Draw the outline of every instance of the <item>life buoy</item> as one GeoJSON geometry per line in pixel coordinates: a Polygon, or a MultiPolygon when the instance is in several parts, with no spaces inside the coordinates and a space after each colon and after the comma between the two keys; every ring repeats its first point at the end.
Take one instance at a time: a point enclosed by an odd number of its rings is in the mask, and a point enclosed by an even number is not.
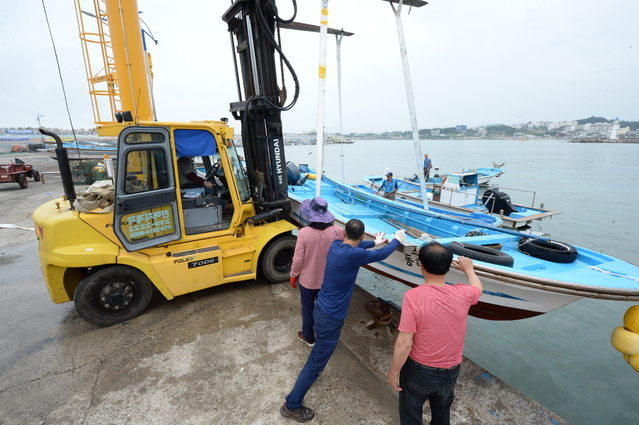
{"type": "Polygon", "coordinates": [[[639,372],[639,353],[638,355],[630,356],[626,354],[624,354],[624,358],[630,365],[635,371],[639,372]]]}
{"type": "Polygon", "coordinates": [[[523,237],[520,238],[518,246],[519,250],[534,257],[553,262],[560,263],[570,263],[575,261],[578,255],[578,253],[575,247],[566,243],[549,239],[545,241],[523,237]]]}
{"type": "Polygon", "coordinates": [[[617,326],[613,331],[611,337],[611,343],[614,348],[618,351],[629,356],[634,356],[639,354],[639,334],[631,331],[623,326],[617,326]]]}
{"type": "Polygon", "coordinates": [[[638,334],[639,334],[639,305],[636,305],[629,308],[624,315],[623,321],[626,328],[638,334]]]}
{"type": "Polygon", "coordinates": [[[618,351],[622,353],[625,359],[635,371],[639,372],[639,304],[631,307],[625,312],[623,320],[625,326],[619,326],[614,329],[611,336],[611,345],[618,351]]]}
{"type": "Polygon", "coordinates": [[[514,265],[514,259],[509,254],[490,248],[478,245],[453,241],[448,244],[448,247],[454,254],[467,257],[471,259],[504,266],[511,267],[514,265]]]}

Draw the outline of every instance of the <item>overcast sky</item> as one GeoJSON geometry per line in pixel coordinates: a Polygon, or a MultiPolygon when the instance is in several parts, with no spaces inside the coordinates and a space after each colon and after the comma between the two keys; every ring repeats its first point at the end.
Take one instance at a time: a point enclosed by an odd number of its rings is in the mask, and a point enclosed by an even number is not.
{"type": "MultiPolygon", "coordinates": [[[[405,6],[402,15],[419,128],[449,127],[459,124],[474,126],[496,123],[511,124],[542,120],[561,121],[597,116],[639,121],[639,31],[637,27],[639,1],[601,0],[432,0],[428,6],[411,10],[405,6]]],[[[228,0],[137,0],[142,17],[159,43],[148,48],[152,55],[157,115],[161,121],[187,121],[230,117],[229,102],[238,101],[228,31],[221,17],[230,4],[228,0]]],[[[395,18],[388,3],[380,0],[330,0],[328,26],[356,33],[342,41],[342,77],[343,133],[411,130],[395,18]]],[[[70,128],[55,56],[41,0],[0,0],[0,127],[35,127],[40,113],[42,126],[70,128]]],[[[71,119],[75,128],[94,128],[73,1],[44,0],[68,98],[71,119]]],[[[283,31],[283,48],[300,79],[301,91],[297,106],[282,115],[285,133],[315,130],[317,123],[319,34],[283,31]]],[[[327,61],[326,132],[339,131],[336,49],[335,36],[329,36],[327,61]]],[[[321,0],[299,0],[297,21],[319,25],[321,0]]],[[[282,17],[290,17],[292,9],[290,0],[277,0],[282,17]]],[[[293,86],[291,76],[285,76],[291,94],[293,86]]]]}

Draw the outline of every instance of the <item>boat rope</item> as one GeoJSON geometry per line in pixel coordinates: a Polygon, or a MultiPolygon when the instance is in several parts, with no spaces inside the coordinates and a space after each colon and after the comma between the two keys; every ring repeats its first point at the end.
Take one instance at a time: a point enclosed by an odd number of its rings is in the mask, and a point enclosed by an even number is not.
{"type": "Polygon", "coordinates": [[[619,277],[623,277],[639,282],[639,278],[637,278],[630,276],[605,270],[595,266],[588,267],[596,271],[597,271],[613,276],[619,277]]]}
{"type": "Polygon", "coordinates": [[[349,204],[354,204],[354,199],[351,193],[349,192],[336,187],[335,190],[336,196],[343,202],[349,204]]]}

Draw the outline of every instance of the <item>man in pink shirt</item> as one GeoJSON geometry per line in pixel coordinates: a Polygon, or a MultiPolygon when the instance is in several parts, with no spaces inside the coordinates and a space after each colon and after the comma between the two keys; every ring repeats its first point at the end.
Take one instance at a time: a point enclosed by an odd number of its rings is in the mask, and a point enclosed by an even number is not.
{"type": "Polygon", "coordinates": [[[399,405],[400,421],[402,425],[422,425],[423,405],[428,399],[431,410],[431,425],[450,425],[450,410],[454,397],[454,387],[459,374],[459,368],[462,358],[467,317],[470,306],[477,303],[481,295],[483,287],[473,268],[472,260],[465,257],[458,257],[457,261],[453,261],[453,256],[448,248],[435,242],[423,246],[419,253],[419,260],[425,283],[406,292],[403,301],[399,328],[400,332],[395,345],[393,358],[387,378],[389,385],[394,389],[399,391],[399,405]],[[446,284],[445,275],[448,271],[451,263],[466,274],[468,284],[446,284]]]}
{"type": "Polygon", "coordinates": [[[303,227],[299,232],[290,273],[290,283],[295,289],[295,281],[298,280],[300,287],[300,298],[302,310],[302,331],[298,332],[298,339],[310,346],[314,346],[315,341],[313,313],[317,296],[321,287],[326,263],[326,256],[332,242],[337,239],[343,240],[344,236],[343,229],[333,224],[335,217],[328,210],[328,202],[322,198],[316,198],[303,200],[300,206],[301,215],[310,223],[307,227],[303,227]]]}

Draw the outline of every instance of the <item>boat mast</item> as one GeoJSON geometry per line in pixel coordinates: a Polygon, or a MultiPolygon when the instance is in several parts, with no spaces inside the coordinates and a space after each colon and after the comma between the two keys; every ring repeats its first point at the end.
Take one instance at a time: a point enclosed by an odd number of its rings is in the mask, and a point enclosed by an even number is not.
{"type": "Polygon", "coordinates": [[[327,30],[328,28],[328,0],[322,0],[320,27],[320,45],[318,75],[318,98],[317,121],[317,141],[316,139],[317,149],[316,178],[316,197],[320,197],[321,187],[321,182],[323,167],[323,150],[325,99],[326,75],[327,30]]]}
{"type": "Polygon", "coordinates": [[[396,18],[396,23],[400,46],[400,53],[402,60],[407,98],[412,130],[414,144],[415,156],[418,174],[420,177],[420,184],[424,209],[428,211],[428,201],[426,189],[426,185],[422,161],[423,157],[420,144],[417,119],[413,94],[412,85],[405,42],[401,17],[401,11],[403,3],[409,6],[421,7],[428,3],[422,0],[384,0],[389,2],[396,18]],[[392,2],[398,3],[397,10],[392,2]]]}

